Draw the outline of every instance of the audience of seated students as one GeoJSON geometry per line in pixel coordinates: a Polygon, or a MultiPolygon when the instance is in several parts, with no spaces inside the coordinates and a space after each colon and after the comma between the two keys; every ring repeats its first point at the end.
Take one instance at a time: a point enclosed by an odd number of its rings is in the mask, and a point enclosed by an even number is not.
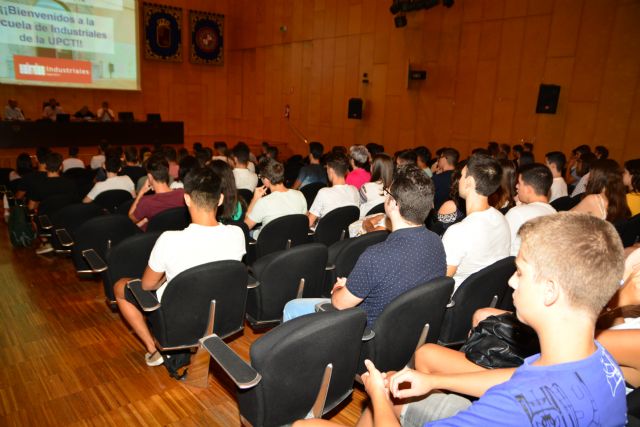
{"type": "Polygon", "coordinates": [[[171,190],[169,182],[169,165],[164,156],[160,153],[154,153],[148,160],[146,165],[147,173],[147,180],[136,196],[128,214],[130,219],[145,231],[149,220],[159,213],[171,208],[184,206],[183,189],[171,190]],[[144,195],[153,189],[155,194],[151,195],[144,195]]]}
{"type": "Polygon", "coordinates": [[[581,176],[578,173],[578,161],[583,154],[590,153],[591,151],[590,147],[585,144],[572,148],[571,155],[568,160],[566,172],[566,182],[570,185],[575,185],[579,181],[581,176]]]}
{"type": "MultiPolygon", "coordinates": [[[[265,158],[260,162],[259,167],[263,186],[256,188],[252,199],[248,207],[244,221],[250,230],[261,222],[263,228],[270,222],[280,217],[295,214],[307,214],[307,205],[305,197],[300,191],[286,188],[284,181],[284,166],[280,163],[270,158],[265,158]]],[[[257,238],[260,230],[255,230],[252,237],[257,238]]]]}
{"type": "Polygon", "coordinates": [[[229,158],[230,154],[226,141],[215,141],[213,144],[213,152],[210,158],[212,160],[222,160],[229,163],[229,158]]]}
{"type": "Polygon", "coordinates": [[[386,197],[383,190],[391,185],[393,177],[394,168],[392,159],[387,154],[377,154],[372,157],[371,168],[371,182],[367,182],[362,185],[359,190],[360,198],[360,217],[363,218],[368,212],[372,208],[384,202],[386,197]]]}
{"type": "Polygon", "coordinates": [[[499,156],[505,159],[509,159],[510,157],[511,151],[511,147],[509,144],[503,143],[501,144],[500,145],[500,151],[499,156]]]}
{"type": "Polygon", "coordinates": [[[561,151],[553,151],[547,153],[545,156],[545,161],[546,165],[550,170],[552,174],[553,180],[550,191],[549,202],[551,202],[559,198],[568,196],[568,188],[563,176],[566,163],[566,156],[561,151]]]}
{"type": "Polygon", "coordinates": [[[489,141],[487,145],[487,150],[489,155],[495,158],[497,158],[500,151],[500,147],[498,143],[494,141],[489,141]]]}
{"type": "Polygon", "coordinates": [[[268,157],[272,159],[277,161],[278,160],[279,152],[278,148],[275,146],[273,146],[269,145],[266,149],[266,157],[268,157]]]}
{"type": "Polygon", "coordinates": [[[235,180],[235,185],[237,189],[245,189],[254,192],[258,183],[258,178],[257,174],[248,169],[250,149],[245,143],[238,143],[233,149],[230,155],[233,166],[233,173],[235,180]]]}
{"type": "Polygon", "coordinates": [[[624,163],[624,169],[623,182],[626,187],[628,192],[626,196],[627,203],[632,216],[640,214],[640,159],[632,159],[624,163]]]}
{"type": "Polygon", "coordinates": [[[397,170],[385,201],[385,212],[392,224],[392,232],[385,241],[367,248],[359,258],[348,278],[339,278],[333,287],[331,299],[299,299],[288,302],[284,309],[283,320],[285,321],[314,311],[315,305],[330,302],[336,309],[345,309],[359,305],[366,313],[368,326],[372,327],[380,314],[393,299],[405,292],[432,279],[443,276],[446,271],[444,247],[436,234],[426,229],[424,225],[425,218],[433,207],[434,188],[431,180],[416,165],[407,165],[397,170]]]}
{"type": "Polygon", "coordinates": [[[576,161],[576,165],[575,172],[578,178],[574,185],[573,189],[571,192],[571,197],[575,197],[584,193],[586,189],[587,183],[589,179],[589,172],[592,164],[597,160],[595,154],[588,152],[584,152],[579,155],[576,161]]]}
{"type": "Polygon", "coordinates": [[[357,189],[353,185],[346,184],[345,177],[348,171],[348,158],[342,154],[331,153],[325,158],[328,179],[332,186],[320,189],[317,194],[307,214],[311,228],[315,228],[315,222],[334,209],[346,206],[359,206],[359,194],[357,189]]]}
{"type": "Polygon", "coordinates": [[[431,227],[433,231],[442,236],[447,229],[452,225],[460,221],[465,217],[466,207],[464,199],[459,196],[459,182],[462,170],[466,165],[466,160],[458,162],[452,176],[449,199],[441,205],[441,207],[437,210],[435,220],[431,227]]]}
{"type": "Polygon", "coordinates": [[[352,145],[349,150],[349,162],[352,170],[346,175],[346,183],[355,187],[358,189],[365,183],[371,181],[371,173],[367,170],[369,165],[369,153],[364,145],[352,145]]]}
{"type": "Polygon", "coordinates": [[[298,176],[292,187],[294,189],[299,189],[311,183],[318,183],[327,184],[327,175],[324,167],[321,163],[324,150],[324,146],[319,142],[311,142],[309,145],[309,164],[302,167],[299,172],[298,176]]]}
{"type": "MultiPolygon", "coordinates": [[[[429,425],[539,425],[551,418],[565,424],[582,425],[624,425],[626,421],[625,387],[621,370],[611,354],[594,337],[596,318],[611,296],[616,292],[623,269],[623,254],[621,242],[614,228],[603,221],[584,215],[563,213],[534,219],[521,228],[522,247],[516,262],[518,269],[509,282],[514,291],[514,302],[519,320],[533,328],[540,340],[540,353],[530,357],[518,368],[458,372],[454,374],[425,373],[406,368],[397,373],[380,374],[370,361],[365,362],[369,372],[362,377],[373,410],[367,409],[359,420],[358,426],[429,425]],[[456,393],[480,398],[473,403],[456,393]],[[595,238],[584,240],[584,230],[589,230],[595,238]],[[541,396],[552,405],[540,406],[541,396]]],[[[309,420],[295,425],[330,425],[325,421],[309,420]]],[[[442,365],[451,365],[451,360],[445,360],[442,365]]]]}
{"type": "Polygon", "coordinates": [[[140,165],[138,155],[138,149],[134,146],[128,146],[124,148],[124,165],[118,175],[125,175],[129,177],[136,187],[137,191],[137,185],[140,179],[141,178],[146,176],[146,172],[144,168],[140,165]]]}
{"type": "Polygon", "coordinates": [[[594,156],[595,154],[597,160],[606,159],[608,159],[609,155],[609,150],[604,146],[596,146],[594,149],[594,156]]]}
{"type": "Polygon", "coordinates": [[[626,194],[625,187],[623,183],[623,172],[617,162],[611,159],[596,160],[591,167],[584,197],[579,204],[572,208],[572,211],[586,213],[614,223],[629,217],[630,213],[626,200],[626,194]]]}
{"type": "Polygon", "coordinates": [[[24,121],[25,117],[23,113],[18,104],[18,101],[14,99],[9,99],[5,107],[4,112],[4,121],[24,121]]]}
{"type": "Polygon", "coordinates": [[[96,117],[94,113],[89,110],[88,106],[84,105],[78,111],[73,114],[73,118],[75,119],[82,120],[92,120],[96,117]]]}
{"type": "Polygon", "coordinates": [[[83,161],[77,157],[80,149],[76,146],[72,146],[68,148],[68,157],[63,160],[62,169],[63,173],[70,169],[76,168],[80,168],[84,169],[85,166],[83,161]]]}
{"type": "Polygon", "coordinates": [[[177,153],[174,147],[168,146],[164,146],[160,148],[162,153],[169,165],[169,175],[173,181],[174,180],[178,179],[179,169],[179,165],[177,161],[177,153]]]}
{"type": "Polygon", "coordinates": [[[247,206],[242,198],[238,196],[237,189],[235,185],[235,180],[231,166],[227,162],[220,160],[214,160],[209,163],[207,167],[214,171],[221,180],[221,192],[224,197],[222,205],[217,209],[217,219],[221,222],[226,224],[231,222],[240,221],[245,215],[247,206]]]}
{"type": "Polygon", "coordinates": [[[96,119],[97,121],[106,122],[110,122],[115,121],[115,115],[113,111],[109,106],[109,104],[107,101],[103,101],[100,108],[97,111],[96,115],[96,119]]]}
{"type": "Polygon", "coordinates": [[[180,188],[184,188],[184,180],[187,175],[194,169],[198,168],[198,163],[195,157],[188,155],[180,160],[179,165],[178,177],[170,183],[170,187],[172,190],[180,188]]]}
{"type": "Polygon", "coordinates": [[[556,213],[556,211],[549,203],[548,195],[553,179],[551,172],[547,166],[538,163],[534,163],[522,167],[518,171],[517,186],[517,196],[520,204],[510,209],[505,215],[505,217],[509,225],[511,236],[510,252],[512,256],[517,256],[520,246],[520,238],[517,232],[525,222],[537,217],[556,213]]]}
{"type": "Polygon", "coordinates": [[[90,168],[93,170],[99,169],[103,167],[105,160],[105,154],[109,147],[109,144],[105,141],[101,141],[98,147],[98,154],[91,157],[90,164],[90,168]]]}
{"type": "Polygon", "coordinates": [[[508,224],[503,214],[488,204],[488,196],[497,190],[501,182],[502,169],[498,160],[483,154],[477,154],[470,157],[467,164],[462,170],[459,182],[459,195],[465,200],[466,208],[466,216],[461,222],[449,226],[442,239],[447,257],[447,275],[454,278],[456,290],[467,277],[485,267],[499,260],[509,256],[511,238],[508,224]]]}
{"type": "Polygon", "coordinates": [[[423,146],[419,146],[413,150],[416,155],[416,164],[427,176],[432,177],[433,174],[430,167],[431,157],[431,152],[427,147],[423,146]]]}
{"type": "Polygon", "coordinates": [[[48,102],[44,104],[42,118],[46,120],[55,121],[57,120],[57,115],[64,113],[64,111],[59,102],[54,98],[51,98],[48,102]]]}
{"type": "Polygon", "coordinates": [[[523,150],[523,146],[521,144],[517,144],[513,146],[512,153],[512,159],[515,165],[517,166],[517,163],[523,150]]]}
{"type": "Polygon", "coordinates": [[[451,185],[451,177],[459,160],[459,152],[452,148],[447,148],[442,151],[437,162],[436,170],[432,178],[435,188],[435,193],[434,202],[436,211],[448,199],[451,185]]]}
{"type": "Polygon", "coordinates": [[[512,207],[516,205],[516,168],[512,161],[505,159],[500,159],[499,162],[502,168],[502,174],[499,188],[494,193],[489,196],[489,204],[504,214],[509,211],[512,207]]]}
{"type": "Polygon", "coordinates": [[[532,152],[528,151],[523,151],[520,155],[517,162],[517,167],[519,168],[526,165],[531,164],[535,162],[534,154],[532,152]]]}
{"type": "Polygon", "coordinates": [[[47,157],[51,152],[49,148],[45,147],[38,147],[36,150],[36,170],[22,177],[16,185],[15,196],[16,200],[30,200],[36,182],[42,180],[47,177],[46,162],[47,157]]]}
{"type": "Polygon", "coordinates": [[[417,155],[413,149],[402,150],[398,151],[395,155],[395,163],[396,167],[403,166],[409,164],[417,165],[417,155]]]}
{"type": "Polygon", "coordinates": [[[108,153],[105,162],[106,180],[96,182],[93,187],[83,199],[83,203],[90,203],[94,201],[98,195],[106,191],[113,190],[123,190],[129,192],[133,198],[136,196],[134,184],[127,175],[118,175],[121,169],[121,162],[119,157],[114,153],[108,153]]]}
{"type": "MultiPolygon", "coordinates": [[[[192,171],[185,179],[185,192],[176,190],[188,208],[192,223],[185,230],[164,232],[158,239],[150,255],[147,267],[142,277],[142,289],[156,292],[156,297],[160,302],[165,289],[178,274],[192,267],[219,260],[241,260],[245,253],[245,243],[244,234],[239,227],[220,224],[216,219],[216,211],[223,202],[220,179],[211,169],[203,168],[192,171]]],[[[122,278],[113,286],[119,310],[124,318],[142,341],[146,349],[145,360],[148,366],[157,366],[163,363],[163,357],[157,350],[145,320],[144,316],[130,291],[125,287],[130,278],[122,278]]],[[[164,162],[164,173],[168,176],[166,161],[162,158],[154,158],[150,162],[164,162]]]]}

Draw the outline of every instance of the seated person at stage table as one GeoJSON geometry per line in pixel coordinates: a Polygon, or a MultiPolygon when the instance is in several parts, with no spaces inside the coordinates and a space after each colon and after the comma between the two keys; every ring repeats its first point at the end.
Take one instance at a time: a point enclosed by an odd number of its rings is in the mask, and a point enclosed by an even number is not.
{"type": "MultiPolygon", "coordinates": [[[[364,412],[358,426],[407,426],[453,426],[490,425],[494,426],[555,425],[591,426],[600,425],[622,426],[626,424],[625,382],[616,360],[594,337],[596,319],[607,302],[618,289],[623,273],[623,248],[615,227],[602,220],[583,214],[563,212],[533,219],[520,228],[522,244],[516,263],[517,270],[510,280],[518,319],[533,328],[540,340],[540,353],[527,358],[521,367],[455,374],[427,374],[406,368],[396,373],[380,374],[370,361],[365,362],[369,372],[362,377],[373,408],[364,412]],[[472,403],[466,398],[454,393],[480,398],[472,403]]],[[[316,425],[329,425],[326,421],[316,425]]]]}
{"type": "Polygon", "coordinates": [[[348,171],[348,158],[342,154],[336,154],[332,153],[327,156],[326,161],[327,175],[332,187],[326,187],[319,190],[307,214],[309,221],[309,227],[315,228],[314,224],[329,212],[337,208],[348,206],[359,206],[360,198],[358,191],[353,185],[346,184],[345,177],[348,171]]]}
{"type": "MultiPolygon", "coordinates": [[[[141,280],[143,290],[156,291],[157,300],[161,301],[165,288],[171,285],[171,280],[187,269],[210,262],[225,260],[241,260],[245,253],[245,242],[243,230],[236,226],[219,224],[216,218],[216,211],[223,201],[220,178],[209,168],[195,169],[185,178],[184,190],[179,193],[188,207],[192,222],[186,229],[179,231],[166,231],[158,239],[150,255],[149,261],[141,280]]],[[[145,320],[144,316],[131,292],[125,287],[130,278],[122,278],[114,286],[114,291],[120,312],[146,347],[145,362],[150,366],[157,366],[163,363],[163,356],[158,352],[145,320]]]]}
{"type": "Polygon", "coordinates": [[[102,107],[97,110],[96,119],[98,121],[106,122],[115,121],[115,115],[112,109],[109,108],[109,104],[107,101],[103,101],[101,106],[102,107]]]}
{"type": "Polygon", "coordinates": [[[75,119],[84,120],[91,120],[95,119],[96,115],[92,112],[90,110],[85,104],[81,109],[76,112],[73,116],[75,119]]]}
{"type": "Polygon", "coordinates": [[[447,256],[447,276],[453,277],[455,281],[454,292],[460,286],[467,277],[499,260],[509,256],[510,250],[511,236],[508,223],[503,214],[488,204],[488,196],[495,192],[500,186],[502,175],[502,168],[499,161],[486,154],[474,154],[469,159],[467,164],[462,170],[458,184],[459,194],[465,201],[466,209],[466,216],[462,221],[452,225],[445,232],[442,239],[447,256]]]}
{"type": "Polygon", "coordinates": [[[179,189],[171,190],[169,180],[169,166],[167,161],[161,153],[156,153],[149,158],[146,165],[147,173],[147,180],[138,193],[129,211],[128,215],[131,220],[144,230],[146,230],[147,222],[156,215],[168,209],[184,206],[183,189],[179,189]],[[151,195],[144,195],[152,189],[155,194],[151,195]]]}
{"type": "Polygon", "coordinates": [[[301,168],[297,178],[292,187],[294,189],[299,189],[309,184],[318,182],[327,185],[327,176],[325,168],[320,164],[324,149],[323,145],[319,142],[311,142],[309,145],[309,164],[304,166],[301,168]]]}
{"type": "Polygon", "coordinates": [[[446,258],[443,245],[438,235],[426,229],[424,222],[433,205],[434,188],[431,179],[415,165],[408,165],[398,169],[386,196],[385,205],[385,212],[392,225],[392,232],[385,241],[367,248],[359,258],[348,278],[339,278],[333,287],[331,299],[311,298],[294,299],[286,304],[283,315],[283,321],[314,312],[316,304],[330,303],[337,309],[343,309],[359,306],[366,312],[368,326],[372,327],[380,314],[391,301],[401,294],[435,278],[444,276],[446,269],[446,258]]]}
{"type": "MultiPolygon", "coordinates": [[[[260,163],[259,168],[261,175],[262,181],[264,185],[255,189],[253,197],[248,207],[244,222],[245,222],[249,229],[253,229],[260,222],[263,228],[270,222],[280,217],[295,214],[307,214],[307,205],[305,197],[300,191],[286,188],[284,181],[284,167],[281,163],[269,158],[265,158],[260,163]],[[268,190],[271,194],[266,194],[268,190]]],[[[255,230],[252,237],[257,238],[260,230],[255,230]]]]}
{"type": "Polygon", "coordinates": [[[4,120],[9,121],[24,121],[25,117],[21,109],[19,108],[17,100],[13,99],[9,99],[5,107],[4,114],[4,120]]]}
{"type": "Polygon", "coordinates": [[[85,166],[83,161],[77,157],[79,152],[79,148],[75,146],[71,146],[68,150],[68,157],[63,160],[63,173],[70,169],[77,168],[84,168],[85,166]]]}
{"type": "Polygon", "coordinates": [[[46,104],[43,109],[42,118],[47,120],[56,121],[58,113],[59,114],[65,113],[60,104],[55,98],[51,98],[46,104]]]}
{"type": "Polygon", "coordinates": [[[113,190],[123,190],[129,192],[133,198],[136,196],[133,182],[127,175],[118,176],[118,173],[121,169],[121,163],[119,157],[113,154],[107,155],[105,166],[107,177],[105,181],[96,182],[92,189],[88,193],[83,200],[84,203],[90,203],[94,201],[98,195],[106,191],[113,190]]]}

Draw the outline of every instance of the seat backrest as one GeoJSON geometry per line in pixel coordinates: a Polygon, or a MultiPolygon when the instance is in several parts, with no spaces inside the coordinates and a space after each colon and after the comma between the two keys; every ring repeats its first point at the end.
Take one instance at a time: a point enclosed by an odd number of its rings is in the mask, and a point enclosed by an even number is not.
{"type": "Polygon", "coordinates": [[[98,206],[92,203],[73,203],[75,204],[68,205],[58,210],[49,217],[55,229],[56,228],[64,228],[73,236],[75,235],[75,231],[83,224],[90,219],[103,215],[102,209],[98,206]]]}
{"type": "Polygon", "coordinates": [[[71,168],[64,172],[63,176],[67,177],[75,182],[80,196],[82,199],[90,191],[93,186],[93,180],[95,175],[95,171],[90,170],[83,168],[71,168]]]}
{"type": "Polygon", "coordinates": [[[361,344],[361,339],[366,322],[366,315],[359,307],[346,310],[311,314],[294,319],[275,328],[252,344],[250,352],[251,364],[262,376],[261,382],[254,388],[238,393],[238,401],[241,415],[254,426],[278,426],[288,424],[305,417],[312,407],[319,389],[326,366],[331,363],[333,370],[325,407],[325,413],[333,408],[351,393],[361,344]]]}
{"type": "Polygon", "coordinates": [[[426,342],[436,343],[439,337],[446,306],[454,286],[454,280],[449,277],[440,277],[418,286],[396,297],[383,311],[377,319],[373,328],[375,336],[363,345],[363,351],[360,362],[359,373],[367,371],[362,362],[367,358],[373,361],[377,368],[383,372],[400,370],[408,363],[416,349],[417,343],[425,324],[429,324],[429,331],[426,342]]]}
{"type": "Polygon", "coordinates": [[[311,207],[319,190],[322,188],[326,187],[326,184],[319,182],[315,182],[306,185],[300,189],[304,196],[307,202],[307,210],[311,207]]]}
{"type": "Polygon", "coordinates": [[[51,215],[60,209],[66,206],[70,205],[74,203],[79,202],[78,196],[74,194],[58,194],[47,197],[41,201],[38,207],[38,215],[51,215]]]}
{"type": "Polygon", "coordinates": [[[323,280],[327,259],[327,248],[321,244],[313,243],[302,245],[286,250],[273,253],[256,261],[253,266],[254,271],[260,284],[257,288],[251,289],[247,302],[247,312],[255,321],[280,321],[285,303],[296,298],[301,278],[305,280],[303,297],[317,297],[321,296],[323,280]]]}
{"type": "Polygon", "coordinates": [[[120,204],[117,208],[114,213],[120,214],[128,216],[129,211],[132,205],[133,205],[134,200],[133,198],[128,200],[127,200],[120,204]]]}
{"type": "Polygon", "coordinates": [[[498,261],[471,275],[463,282],[452,296],[453,306],[446,310],[441,334],[439,341],[444,344],[460,343],[465,340],[470,329],[473,314],[478,308],[488,307],[492,304],[494,297],[497,297],[496,304],[503,300],[509,289],[508,280],[516,270],[515,257],[511,256],[498,261]]]}
{"type": "Polygon", "coordinates": [[[306,243],[308,240],[308,228],[309,222],[306,215],[298,214],[288,215],[275,219],[262,228],[258,237],[256,251],[256,259],[271,253],[286,249],[290,247],[306,243]],[[287,244],[290,240],[290,245],[287,244]]]}
{"type": "Polygon", "coordinates": [[[565,196],[555,199],[554,201],[550,202],[551,206],[559,212],[562,211],[569,211],[581,201],[581,197],[577,196],[575,197],[565,196]]]}
{"type": "Polygon", "coordinates": [[[90,219],[76,229],[74,237],[74,244],[72,248],[72,259],[77,271],[89,270],[89,267],[82,255],[82,251],[88,249],[94,249],[103,260],[107,259],[108,248],[112,248],[125,238],[141,232],[141,230],[126,216],[114,214],[110,214],[90,219]]]}
{"type": "Polygon", "coordinates": [[[319,220],[315,233],[316,242],[322,243],[329,246],[345,237],[349,235],[348,226],[359,218],[359,209],[355,206],[344,206],[331,211],[319,220]]]}
{"type": "Polygon", "coordinates": [[[638,214],[623,223],[619,229],[619,231],[624,247],[628,247],[633,246],[636,242],[640,241],[640,214],[638,214]]]}
{"type": "Polygon", "coordinates": [[[384,204],[384,202],[383,202],[373,207],[364,215],[367,216],[375,214],[380,214],[385,213],[384,204]]]}
{"type": "Polygon", "coordinates": [[[247,297],[247,269],[240,261],[226,260],[208,263],[188,269],[172,279],[166,288],[161,301],[161,307],[148,316],[152,332],[162,347],[170,347],[196,344],[206,331],[211,300],[216,300],[214,328],[214,332],[223,338],[243,329],[246,295],[247,297]]]}
{"type": "Polygon", "coordinates": [[[153,231],[151,232],[161,231],[182,230],[189,226],[191,220],[189,212],[186,206],[182,207],[171,208],[161,212],[151,218],[148,223],[147,227],[147,231],[153,231]]]}
{"type": "Polygon", "coordinates": [[[107,255],[106,261],[109,269],[103,274],[103,282],[106,298],[110,301],[114,301],[113,286],[117,280],[125,277],[134,278],[141,278],[148,263],[149,257],[157,239],[162,232],[147,232],[145,233],[138,233],[127,237],[111,248],[107,255]]]}
{"type": "Polygon", "coordinates": [[[115,213],[119,206],[125,202],[134,198],[132,196],[128,191],[120,189],[115,189],[102,192],[95,198],[94,203],[109,211],[111,213],[115,213]]]}
{"type": "Polygon", "coordinates": [[[355,238],[349,239],[337,255],[335,261],[336,277],[347,277],[355,266],[360,256],[368,247],[385,241],[389,234],[387,231],[374,231],[355,238]]]}

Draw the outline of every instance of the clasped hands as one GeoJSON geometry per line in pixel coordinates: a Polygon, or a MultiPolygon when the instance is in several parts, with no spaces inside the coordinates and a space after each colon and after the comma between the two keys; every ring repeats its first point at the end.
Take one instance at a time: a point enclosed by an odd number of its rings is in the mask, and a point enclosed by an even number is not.
{"type": "Polygon", "coordinates": [[[364,373],[361,377],[367,392],[370,396],[383,392],[387,399],[391,397],[398,399],[402,399],[424,395],[436,388],[432,376],[406,367],[400,371],[384,373],[380,372],[371,361],[367,359],[364,363],[367,368],[368,372],[364,373]],[[403,385],[401,389],[399,385],[403,385]]]}

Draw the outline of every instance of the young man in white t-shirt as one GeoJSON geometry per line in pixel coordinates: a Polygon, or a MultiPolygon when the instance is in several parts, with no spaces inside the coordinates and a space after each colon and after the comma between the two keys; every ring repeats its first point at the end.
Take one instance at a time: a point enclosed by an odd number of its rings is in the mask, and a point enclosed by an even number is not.
{"type": "MultiPolygon", "coordinates": [[[[185,179],[184,188],[184,198],[193,222],[185,230],[164,232],[158,239],[151,253],[148,264],[142,278],[142,289],[150,291],[157,290],[157,300],[161,300],[165,287],[171,285],[171,280],[183,271],[196,266],[211,262],[223,260],[241,260],[245,253],[245,242],[243,230],[236,226],[229,226],[218,223],[216,219],[216,211],[223,201],[220,178],[209,168],[193,170],[185,179]]],[[[129,291],[125,292],[125,287],[130,278],[122,278],[113,287],[119,309],[122,315],[145,345],[147,352],[145,359],[148,366],[157,366],[163,363],[163,356],[158,352],[142,312],[129,291]]]]}
{"type": "Polygon", "coordinates": [[[553,178],[551,172],[547,166],[536,163],[525,165],[519,169],[516,188],[518,198],[521,204],[512,208],[506,213],[505,217],[509,225],[511,236],[511,247],[510,251],[511,255],[516,256],[519,250],[521,241],[518,231],[525,222],[537,217],[556,213],[556,211],[548,202],[548,196],[553,178]]]}
{"type": "Polygon", "coordinates": [[[75,146],[71,146],[73,147],[69,147],[68,152],[69,157],[63,160],[63,173],[70,169],[76,168],[80,168],[84,169],[85,166],[83,161],[77,157],[79,152],[79,148],[75,146]]]}
{"type": "Polygon", "coordinates": [[[454,292],[467,277],[499,260],[509,256],[511,238],[508,223],[502,214],[488,204],[488,196],[495,192],[500,185],[502,173],[502,168],[497,160],[487,155],[481,154],[476,154],[471,156],[467,164],[463,169],[459,184],[459,194],[466,202],[466,216],[464,220],[449,227],[442,238],[447,258],[447,276],[453,277],[455,281],[454,292]]]}
{"type": "Polygon", "coordinates": [[[359,192],[354,186],[346,184],[345,178],[349,167],[349,161],[345,155],[332,153],[326,158],[327,174],[331,187],[326,187],[319,190],[314,201],[307,214],[310,227],[313,228],[316,221],[320,219],[334,209],[346,206],[354,206],[358,207],[360,202],[359,192]]]}
{"type": "Polygon", "coordinates": [[[238,143],[234,148],[231,155],[231,159],[234,165],[233,172],[237,189],[246,189],[252,192],[254,192],[258,182],[258,178],[257,174],[248,169],[250,151],[247,145],[243,143],[238,143]]]}
{"type": "Polygon", "coordinates": [[[546,165],[550,170],[553,177],[553,181],[550,189],[549,202],[551,202],[561,197],[568,196],[568,190],[567,185],[563,177],[563,173],[566,163],[566,157],[563,152],[556,151],[546,153],[545,158],[546,165]]]}
{"type": "Polygon", "coordinates": [[[124,190],[130,193],[134,198],[136,195],[133,181],[126,175],[118,176],[118,173],[121,169],[121,161],[116,155],[108,155],[105,161],[105,167],[107,174],[107,178],[105,181],[97,182],[85,197],[82,203],[90,203],[94,201],[98,195],[106,191],[113,190],[124,190]]]}
{"type": "MultiPolygon", "coordinates": [[[[283,216],[295,214],[307,214],[307,206],[305,197],[300,191],[286,188],[284,184],[284,167],[281,163],[269,158],[265,158],[259,165],[260,174],[264,185],[255,189],[253,197],[247,209],[247,212],[244,220],[249,229],[253,229],[260,222],[263,227],[273,220],[283,216]],[[267,189],[271,193],[267,195],[267,189]]],[[[260,230],[255,230],[253,237],[257,238],[260,230]]]]}

